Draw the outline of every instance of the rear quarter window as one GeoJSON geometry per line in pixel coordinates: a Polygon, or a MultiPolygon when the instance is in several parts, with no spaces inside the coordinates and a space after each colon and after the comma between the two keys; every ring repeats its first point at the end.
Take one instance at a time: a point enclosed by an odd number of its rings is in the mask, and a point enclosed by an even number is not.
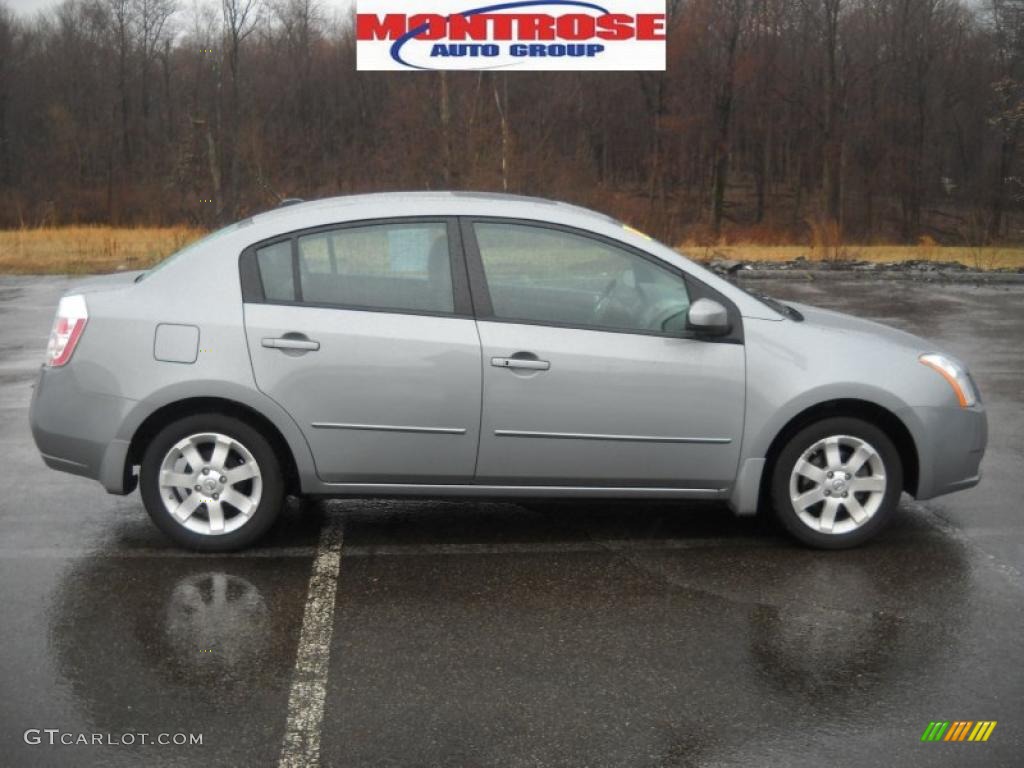
{"type": "Polygon", "coordinates": [[[294,301],[295,293],[291,240],[263,247],[256,251],[256,256],[265,298],[272,301],[294,301]]]}

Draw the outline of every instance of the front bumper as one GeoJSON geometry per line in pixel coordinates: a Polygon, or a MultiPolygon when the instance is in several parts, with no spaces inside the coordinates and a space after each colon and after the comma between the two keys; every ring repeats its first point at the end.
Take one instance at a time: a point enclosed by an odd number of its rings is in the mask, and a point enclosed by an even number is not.
{"type": "Polygon", "coordinates": [[[986,448],[988,433],[987,417],[983,406],[969,408],[949,407],[914,407],[900,415],[906,423],[912,425],[919,461],[919,475],[915,498],[923,500],[972,487],[981,480],[980,466],[986,448]]]}
{"type": "Polygon", "coordinates": [[[42,366],[32,395],[29,418],[33,437],[47,467],[97,480],[111,493],[128,493],[134,488],[134,482],[126,468],[128,441],[115,438],[119,429],[135,402],[129,399],[87,390],[80,385],[72,364],[61,368],[42,366]]]}

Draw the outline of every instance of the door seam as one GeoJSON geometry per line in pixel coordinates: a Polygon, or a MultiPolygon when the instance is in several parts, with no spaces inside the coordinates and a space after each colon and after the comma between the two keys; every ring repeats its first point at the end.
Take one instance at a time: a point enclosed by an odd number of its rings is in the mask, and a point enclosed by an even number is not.
{"type": "Polygon", "coordinates": [[[476,483],[477,479],[480,454],[484,424],[483,420],[484,404],[485,371],[484,366],[485,358],[482,338],[479,326],[479,320],[474,317],[474,326],[477,336],[478,341],[480,372],[480,401],[478,418],[477,443],[472,479],[472,483],[476,483]]]}

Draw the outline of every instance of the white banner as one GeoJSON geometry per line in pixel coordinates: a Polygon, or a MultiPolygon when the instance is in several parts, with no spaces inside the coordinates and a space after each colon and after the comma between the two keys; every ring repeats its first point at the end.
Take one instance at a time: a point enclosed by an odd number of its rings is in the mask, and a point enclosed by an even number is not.
{"type": "Polygon", "coordinates": [[[357,70],[494,70],[503,71],[544,70],[665,70],[665,0],[637,0],[608,2],[604,0],[446,0],[357,0],[357,70]]]}

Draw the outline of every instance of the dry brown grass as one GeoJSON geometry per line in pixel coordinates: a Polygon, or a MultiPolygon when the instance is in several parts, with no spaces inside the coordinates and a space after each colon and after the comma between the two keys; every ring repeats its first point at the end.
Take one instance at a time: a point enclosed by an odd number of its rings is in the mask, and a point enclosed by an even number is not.
{"type": "Polygon", "coordinates": [[[1024,266],[1024,247],[945,247],[926,242],[915,246],[869,245],[845,245],[838,251],[833,247],[820,247],[791,245],[773,246],[750,244],[707,245],[681,244],[677,248],[690,257],[707,261],[716,258],[732,259],[743,261],[767,261],[772,262],[791,261],[801,256],[810,261],[856,260],[874,262],[903,262],[913,260],[926,260],[940,262],[959,262],[972,269],[987,270],[1002,268],[1018,269],[1024,266]]]}
{"type": "Polygon", "coordinates": [[[0,273],[31,274],[67,274],[98,273],[147,268],[205,234],[203,230],[186,227],[152,228],[117,228],[98,226],[34,228],[0,231],[0,273]]]}
{"type": "MultiPolygon", "coordinates": [[[[88,226],[78,227],[21,229],[0,231],[0,273],[29,274],[69,274],[98,273],[147,268],[205,234],[203,230],[187,227],[151,228],[120,228],[88,226]]],[[[802,256],[811,261],[830,261],[838,258],[876,262],[898,262],[921,259],[962,263],[973,269],[1024,268],[1024,247],[943,247],[927,239],[915,246],[861,245],[845,245],[840,248],[825,244],[814,246],[784,245],[683,243],[678,248],[691,257],[704,260],[723,258],[747,261],[790,261],[802,256]]]]}

